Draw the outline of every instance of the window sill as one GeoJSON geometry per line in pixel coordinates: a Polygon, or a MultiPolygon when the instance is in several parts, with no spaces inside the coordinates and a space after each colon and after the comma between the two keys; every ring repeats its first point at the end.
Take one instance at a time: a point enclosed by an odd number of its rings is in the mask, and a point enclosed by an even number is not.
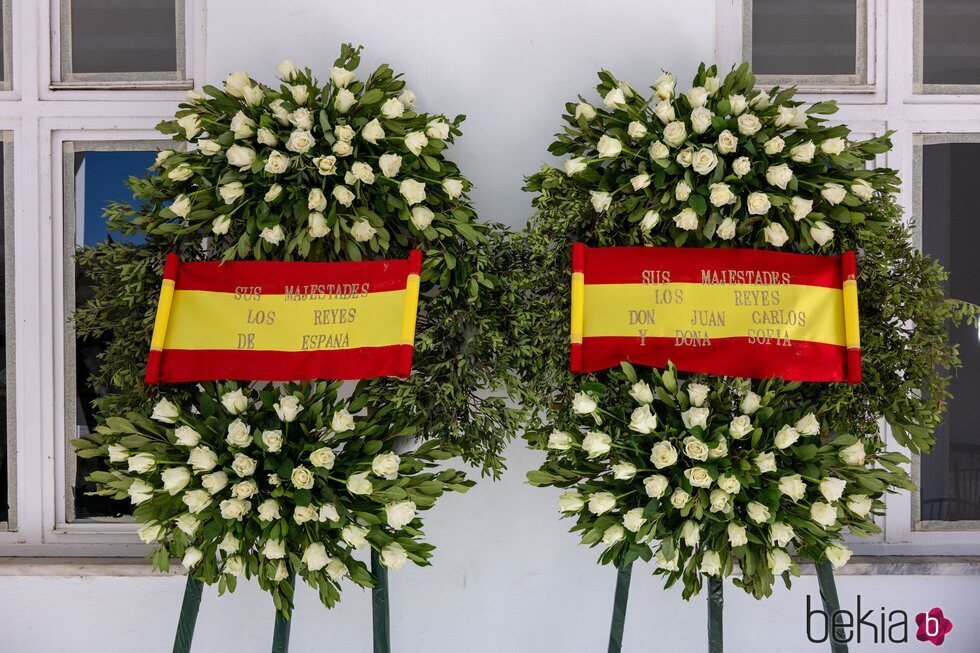
{"type": "MultiPolygon", "coordinates": [[[[889,556],[853,556],[847,565],[834,571],[835,576],[976,576],[980,575],[980,556],[889,556]]],[[[802,576],[811,576],[816,574],[814,564],[803,564],[800,568],[802,576]]]]}
{"type": "Polygon", "coordinates": [[[27,558],[8,557],[0,559],[0,577],[11,576],[60,577],[160,577],[185,575],[186,571],[179,563],[173,563],[169,572],[160,572],[153,569],[150,561],[143,558],[43,558],[37,557],[27,558]]]}

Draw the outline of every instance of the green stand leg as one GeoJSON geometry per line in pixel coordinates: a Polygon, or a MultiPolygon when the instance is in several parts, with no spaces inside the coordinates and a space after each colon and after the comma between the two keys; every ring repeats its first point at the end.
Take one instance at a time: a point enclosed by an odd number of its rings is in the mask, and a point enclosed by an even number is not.
{"type": "Polygon", "coordinates": [[[714,576],[708,579],[708,631],[709,653],[723,653],[723,580],[714,576]]]}
{"type": "Polygon", "coordinates": [[[381,563],[379,553],[372,549],[371,556],[371,569],[375,579],[375,584],[372,590],[373,644],[374,653],[390,653],[390,631],[389,608],[388,575],[386,567],[381,563]]]}
{"type": "MultiPolygon", "coordinates": [[[[272,648],[272,653],[287,653],[289,644],[290,631],[291,621],[286,619],[277,611],[275,617],[275,621],[272,648]]],[[[295,588],[295,572],[289,578],[287,582],[290,588],[295,588]]],[[[288,593],[295,596],[293,591],[288,593]]]]}
{"type": "Polygon", "coordinates": [[[631,578],[632,563],[625,565],[620,565],[618,569],[611,626],[608,649],[608,653],[620,653],[622,644],[631,578]]]}
{"type": "Polygon", "coordinates": [[[842,629],[838,628],[839,619],[837,613],[840,607],[839,599],[833,573],[833,568],[829,561],[825,560],[816,564],[817,575],[820,593],[825,611],[834,622],[834,629],[830,639],[832,653],[848,653],[847,643],[843,641],[845,635],[842,629]]]}
{"type": "Polygon", "coordinates": [[[188,574],[172,653],[190,653],[203,590],[203,583],[188,574]]]}

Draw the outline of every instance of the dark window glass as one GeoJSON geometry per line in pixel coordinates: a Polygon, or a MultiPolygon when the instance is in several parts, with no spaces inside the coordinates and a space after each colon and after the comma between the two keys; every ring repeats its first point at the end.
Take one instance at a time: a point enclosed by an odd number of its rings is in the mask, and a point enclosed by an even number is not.
{"type": "Polygon", "coordinates": [[[176,3],[181,0],[70,0],[72,73],[115,73],[172,72],[178,69],[177,52],[176,3]]]}
{"type": "MultiPolygon", "coordinates": [[[[952,379],[951,390],[954,396],[944,422],[936,433],[937,443],[935,450],[921,459],[921,520],[980,520],[980,380],[980,336],[977,326],[950,327],[950,337],[958,345],[963,366],[952,379]]],[[[980,242],[980,222],[976,218],[975,188],[980,177],[980,143],[926,144],[923,148],[922,222],[924,251],[942,263],[949,272],[948,291],[954,298],[980,303],[980,257],[975,255],[980,242]]]]}
{"type": "Polygon", "coordinates": [[[752,66],[756,74],[770,75],[856,75],[857,21],[857,4],[855,0],[752,0],[752,66]]]}
{"type": "MultiPolygon", "coordinates": [[[[74,156],[75,184],[75,219],[76,245],[95,245],[108,239],[137,243],[138,239],[124,237],[117,232],[109,232],[102,211],[111,201],[138,202],[124,182],[131,176],[143,176],[157,154],[151,151],[113,151],[108,152],[76,152],[74,156]]],[[[92,402],[104,393],[106,389],[93,386],[89,379],[92,372],[98,369],[99,357],[106,343],[99,339],[76,339],[75,352],[75,427],[76,437],[88,435],[96,425],[92,402]]],[[[94,485],[84,480],[91,472],[101,468],[101,461],[76,458],[76,473],[74,481],[74,515],[76,519],[117,516],[131,512],[129,502],[84,494],[94,489],[94,485]]],[[[91,285],[84,273],[75,267],[75,306],[81,306],[92,297],[91,285]]]]}
{"type": "Polygon", "coordinates": [[[980,3],[976,0],[923,0],[923,60],[922,81],[926,84],[960,84],[973,85],[980,84],[980,3]]]}
{"type": "MultiPolygon", "coordinates": [[[[0,322],[0,384],[0,522],[8,522],[10,511],[10,492],[8,470],[12,465],[12,461],[7,457],[14,452],[8,451],[8,424],[7,420],[8,400],[7,347],[6,328],[7,324],[6,313],[6,275],[5,228],[6,222],[5,217],[0,224],[0,322]]],[[[0,142],[0,214],[5,213],[5,188],[4,180],[6,151],[0,142]]]]}

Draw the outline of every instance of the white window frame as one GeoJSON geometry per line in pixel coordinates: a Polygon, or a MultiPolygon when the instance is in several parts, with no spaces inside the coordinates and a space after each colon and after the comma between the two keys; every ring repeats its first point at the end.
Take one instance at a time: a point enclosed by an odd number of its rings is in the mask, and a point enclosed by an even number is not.
{"type": "MultiPolygon", "coordinates": [[[[917,148],[923,135],[940,134],[947,138],[980,133],[980,96],[963,93],[916,93],[919,50],[908,46],[914,42],[922,0],[868,0],[869,40],[869,73],[874,70],[873,82],[865,89],[843,88],[833,83],[802,87],[798,98],[809,103],[835,97],[841,110],[831,118],[836,122],[846,124],[857,134],[894,130],[892,150],[878,157],[877,164],[898,170],[904,181],[897,196],[908,223],[918,222],[921,205],[920,160],[917,148]]],[[[867,555],[980,555],[980,522],[922,522],[918,520],[918,494],[903,490],[885,497],[886,507],[882,535],[874,538],[850,540],[856,552],[867,555]]],[[[716,0],[716,61],[723,70],[742,61],[743,20],[752,16],[745,12],[745,0],[716,0]]],[[[902,451],[888,426],[882,422],[881,434],[890,450],[902,451]]],[[[917,455],[907,469],[915,480],[919,472],[919,461],[917,455]]],[[[921,230],[914,232],[915,245],[921,248],[921,230]]]]}
{"type": "Polygon", "coordinates": [[[14,173],[14,131],[0,129],[0,146],[3,152],[2,179],[4,200],[2,204],[4,237],[4,268],[1,273],[4,290],[5,316],[5,360],[7,393],[6,402],[6,415],[0,415],[6,424],[6,457],[4,469],[0,469],[0,473],[6,474],[8,496],[0,499],[8,502],[8,518],[0,522],[0,531],[17,531],[17,449],[16,388],[16,325],[14,239],[15,220],[14,173]]]}
{"type": "MultiPolygon", "coordinates": [[[[0,556],[143,557],[151,548],[138,540],[135,523],[66,520],[66,437],[63,399],[65,390],[64,365],[65,336],[69,328],[64,319],[64,230],[63,141],[160,141],[165,138],[153,129],[162,118],[173,114],[185,91],[174,89],[124,89],[109,88],[52,90],[51,58],[55,41],[35,41],[39,26],[43,35],[47,25],[56,25],[55,2],[14,2],[10,25],[12,88],[0,91],[0,130],[13,134],[14,230],[6,235],[17,256],[8,259],[14,266],[13,319],[16,363],[13,369],[17,426],[12,457],[16,466],[16,529],[0,530],[0,556]]],[[[188,74],[201,81],[205,77],[206,0],[186,0],[188,74]]]]}

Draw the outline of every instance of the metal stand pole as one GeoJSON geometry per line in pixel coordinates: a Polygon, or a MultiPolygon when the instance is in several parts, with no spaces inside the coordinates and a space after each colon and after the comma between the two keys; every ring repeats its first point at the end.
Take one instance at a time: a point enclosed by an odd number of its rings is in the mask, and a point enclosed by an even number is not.
{"type": "Polygon", "coordinates": [[[711,577],[708,581],[708,631],[709,653],[723,653],[723,582],[721,578],[711,577]]]}
{"type": "Polygon", "coordinates": [[[172,653],[186,653],[190,652],[203,590],[203,583],[188,574],[172,653]]]}
{"type": "Polygon", "coordinates": [[[632,563],[619,566],[618,571],[608,649],[608,653],[620,653],[622,646],[629,591],[631,579],[632,563]]]}
{"type": "Polygon", "coordinates": [[[848,653],[847,643],[843,641],[844,635],[843,630],[837,627],[839,621],[837,613],[840,607],[839,599],[833,573],[833,568],[829,561],[825,560],[816,564],[816,568],[819,588],[825,611],[834,624],[830,639],[832,653],[848,653]]]}
{"type": "Polygon", "coordinates": [[[371,570],[376,582],[372,590],[373,644],[374,653],[390,653],[390,631],[389,608],[388,575],[386,567],[381,563],[379,553],[372,549],[371,556],[371,570]]]}

